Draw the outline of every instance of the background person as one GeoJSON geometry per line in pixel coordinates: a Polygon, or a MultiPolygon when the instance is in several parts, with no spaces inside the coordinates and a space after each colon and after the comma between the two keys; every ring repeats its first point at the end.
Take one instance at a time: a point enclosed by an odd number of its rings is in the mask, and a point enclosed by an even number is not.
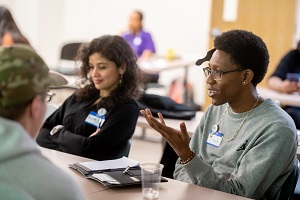
{"type": "Polygon", "coordinates": [[[160,121],[156,120],[149,109],[140,111],[147,120],[150,126],[160,133],[173,148],[179,157],[175,167],[174,178],[186,182],[254,199],[280,199],[281,187],[298,162],[296,158],[297,144],[297,135],[296,128],[290,116],[285,112],[274,102],[270,99],[263,99],[257,92],[256,87],[258,83],[262,81],[266,73],[269,62],[269,56],[267,48],[261,38],[248,31],[240,30],[231,30],[223,33],[215,38],[214,43],[215,49],[211,50],[206,58],[197,60],[196,65],[200,65],[205,61],[209,61],[208,67],[203,68],[206,78],[208,95],[212,100],[212,104],[208,107],[191,139],[188,134],[184,123],[180,123],[180,132],[164,124],[163,117],[160,113],[160,121]],[[244,53],[247,48],[247,54],[244,53]]]}
{"type": "MultiPolygon", "coordinates": [[[[127,30],[122,33],[121,34],[124,39],[128,42],[138,58],[139,59],[146,59],[152,57],[155,53],[156,52],[155,45],[152,38],[151,34],[143,29],[143,14],[141,11],[135,10],[130,14],[128,24],[128,30],[127,30]]],[[[154,83],[158,82],[159,77],[159,73],[145,73],[143,74],[144,78],[144,82],[149,83],[154,83]]]]}
{"type": "Polygon", "coordinates": [[[1,198],[17,198],[21,191],[25,200],[25,194],[28,199],[42,199],[46,200],[61,199],[84,199],[79,189],[75,184],[72,179],[57,168],[47,159],[42,155],[33,139],[41,126],[46,110],[46,101],[49,97],[47,93],[48,89],[48,68],[42,59],[31,49],[27,46],[14,45],[10,46],[0,47],[0,181],[6,185],[0,184],[0,191],[5,191],[10,194],[1,194],[1,198]]]}
{"type": "Polygon", "coordinates": [[[12,15],[10,11],[5,7],[4,6],[0,6],[0,45],[11,45],[15,43],[18,43],[30,45],[29,42],[23,34],[22,34],[14,20],[12,15]]]}
{"type": "MultiPolygon", "coordinates": [[[[267,83],[269,88],[277,91],[281,93],[285,93],[290,94],[294,92],[300,92],[299,76],[300,74],[300,41],[298,41],[296,49],[294,49],[288,52],[280,61],[278,65],[273,73],[268,79],[267,83]],[[289,80],[287,76],[288,74],[289,73],[295,73],[296,75],[296,79],[294,80],[289,80]]],[[[282,108],[293,118],[293,119],[296,125],[297,129],[300,129],[300,107],[290,106],[286,106],[282,108]]]]}
{"type": "Polygon", "coordinates": [[[155,52],[155,47],[151,34],[143,29],[143,25],[142,23],[143,17],[143,13],[137,10],[132,12],[129,18],[128,30],[122,33],[122,37],[128,42],[138,58],[147,58],[152,56],[155,52]]]}
{"type": "Polygon", "coordinates": [[[80,88],[72,95],[46,120],[37,137],[37,143],[44,147],[61,151],[98,160],[116,159],[122,157],[120,150],[127,145],[134,132],[139,112],[138,106],[135,100],[139,95],[139,83],[140,71],[136,63],[136,57],[127,42],[121,36],[106,35],[101,37],[93,39],[90,43],[84,44],[80,47],[77,60],[82,62],[81,69],[81,76],[84,87],[80,88]]]}

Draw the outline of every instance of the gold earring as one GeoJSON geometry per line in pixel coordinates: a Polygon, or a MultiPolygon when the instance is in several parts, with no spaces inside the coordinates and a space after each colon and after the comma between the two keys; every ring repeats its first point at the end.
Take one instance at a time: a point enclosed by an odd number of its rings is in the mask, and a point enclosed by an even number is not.
{"type": "Polygon", "coordinates": [[[122,85],[123,79],[123,74],[121,74],[121,76],[119,80],[119,85],[122,85]]]}

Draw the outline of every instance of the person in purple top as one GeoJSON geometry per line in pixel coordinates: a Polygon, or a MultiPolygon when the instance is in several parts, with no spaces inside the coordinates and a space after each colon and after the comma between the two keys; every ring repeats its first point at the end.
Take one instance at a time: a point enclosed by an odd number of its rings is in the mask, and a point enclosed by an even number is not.
{"type": "MultiPolygon", "coordinates": [[[[143,13],[140,11],[136,10],[131,13],[131,14],[129,18],[128,30],[125,31],[121,33],[121,35],[130,45],[132,49],[135,53],[138,59],[148,58],[154,55],[156,51],[155,46],[150,33],[143,30],[142,19],[143,21],[143,13]]],[[[145,90],[147,87],[147,83],[157,83],[159,78],[159,74],[157,73],[152,73],[144,72],[143,75],[144,76],[145,90]]]]}
{"type": "Polygon", "coordinates": [[[142,12],[138,11],[133,11],[129,18],[129,23],[128,30],[122,33],[122,37],[128,42],[138,58],[146,58],[152,56],[155,52],[155,46],[150,33],[143,30],[142,19],[143,21],[143,16],[142,12]]]}

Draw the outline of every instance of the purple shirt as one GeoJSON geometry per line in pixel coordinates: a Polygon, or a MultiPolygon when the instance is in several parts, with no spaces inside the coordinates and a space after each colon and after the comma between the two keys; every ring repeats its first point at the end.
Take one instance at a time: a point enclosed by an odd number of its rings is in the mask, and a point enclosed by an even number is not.
{"type": "Polygon", "coordinates": [[[151,33],[149,33],[142,30],[140,32],[135,35],[131,32],[127,32],[122,35],[122,36],[130,45],[133,50],[137,56],[139,58],[142,54],[144,50],[151,50],[154,54],[155,52],[155,48],[154,43],[150,34],[151,33]]]}

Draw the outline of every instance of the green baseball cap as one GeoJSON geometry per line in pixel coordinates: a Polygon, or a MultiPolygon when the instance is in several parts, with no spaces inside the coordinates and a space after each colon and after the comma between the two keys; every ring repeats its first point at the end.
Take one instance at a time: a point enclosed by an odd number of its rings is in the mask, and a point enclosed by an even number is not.
{"type": "Polygon", "coordinates": [[[4,108],[8,107],[22,104],[27,102],[35,96],[35,95],[44,93],[48,91],[49,83],[49,70],[47,66],[40,56],[29,46],[25,45],[21,45],[17,45],[7,46],[1,46],[0,49],[0,107],[4,108]]]}

